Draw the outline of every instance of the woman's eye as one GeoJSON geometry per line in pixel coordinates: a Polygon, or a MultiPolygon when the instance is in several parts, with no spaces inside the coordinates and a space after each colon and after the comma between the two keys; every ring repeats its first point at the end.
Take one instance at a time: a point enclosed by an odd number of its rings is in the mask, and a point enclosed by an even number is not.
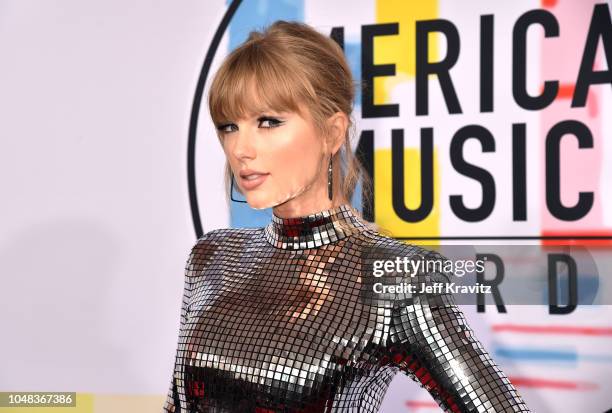
{"type": "Polygon", "coordinates": [[[223,133],[227,133],[237,130],[237,126],[234,124],[226,124],[218,126],[218,130],[222,132],[223,133]]]}
{"type": "MultiPolygon", "coordinates": [[[[270,117],[261,117],[257,119],[258,123],[258,127],[267,129],[271,128],[275,128],[283,123],[283,121],[270,117]]],[[[234,132],[238,130],[238,126],[233,123],[228,123],[226,124],[220,124],[217,128],[222,134],[226,134],[234,132]]]]}
{"type": "Polygon", "coordinates": [[[283,122],[279,120],[274,118],[270,118],[266,117],[267,118],[261,118],[259,119],[260,123],[260,127],[269,128],[273,128],[278,126],[283,122]]]}

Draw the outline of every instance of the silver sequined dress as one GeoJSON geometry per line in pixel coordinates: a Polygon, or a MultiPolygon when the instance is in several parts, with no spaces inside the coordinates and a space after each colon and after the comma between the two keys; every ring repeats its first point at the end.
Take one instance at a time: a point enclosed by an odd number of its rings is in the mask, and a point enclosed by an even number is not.
{"type": "MultiPolygon", "coordinates": [[[[441,294],[435,296],[375,293],[372,284],[381,280],[365,270],[364,251],[383,251],[390,256],[410,257],[438,254],[385,236],[373,230],[347,204],[304,217],[287,219],[273,215],[271,222],[264,228],[218,229],[207,233],[196,242],[187,261],[180,327],[174,370],[167,399],[163,408],[164,412],[237,412],[252,413],[377,412],[394,374],[403,372],[426,388],[444,412],[530,412],[516,390],[473,334],[452,296],[441,294]]],[[[421,273],[414,277],[398,277],[397,282],[430,283],[447,279],[449,274],[421,273]]]]}

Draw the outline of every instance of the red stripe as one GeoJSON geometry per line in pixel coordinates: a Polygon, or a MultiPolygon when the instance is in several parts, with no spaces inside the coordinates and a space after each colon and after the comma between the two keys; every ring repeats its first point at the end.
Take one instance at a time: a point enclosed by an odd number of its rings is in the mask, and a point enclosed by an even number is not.
{"type": "MultiPolygon", "coordinates": [[[[578,238],[574,239],[546,239],[542,240],[542,245],[545,246],[568,245],[601,246],[612,246],[612,239],[581,239],[578,238]]],[[[554,237],[571,236],[594,237],[612,237],[612,233],[608,230],[578,230],[556,231],[546,230],[541,232],[541,235],[547,237],[547,236],[554,237]]]]}
{"type": "Polygon", "coordinates": [[[566,99],[570,99],[573,97],[575,88],[573,84],[560,84],[559,86],[557,98],[566,99]]]}
{"type": "MultiPolygon", "coordinates": [[[[571,84],[560,84],[557,92],[556,99],[565,99],[572,100],[574,95],[575,89],[575,85],[571,84]]],[[[588,93],[586,104],[588,111],[590,117],[595,118],[598,114],[598,110],[597,95],[590,93],[588,93]]],[[[542,93],[544,89],[543,83],[540,87],[540,93],[542,93]]]]}
{"type": "Polygon", "coordinates": [[[545,388],[565,390],[593,390],[598,389],[599,386],[595,383],[585,382],[577,382],[554,380],[542,379],[523,377],[508,377],[512,384],[518,387],[526,387],[545,388]]]}
{"type": "Polygon", "coordinates": [[[541,326],[525,325],[503,324],[495,324],[491,327],[494,332],[511,332],[533,334],[553,334],[576,335],[599,336],[612,336],[612,327],[590,327],[568,326],[541,326]]]}
{"type": "Polygon", "coordinates": [[[427,408],[439,408],[439,405],[434,402],[424,401],[412,400],[406,401],[406,406],[412,409],[427,408]]]}

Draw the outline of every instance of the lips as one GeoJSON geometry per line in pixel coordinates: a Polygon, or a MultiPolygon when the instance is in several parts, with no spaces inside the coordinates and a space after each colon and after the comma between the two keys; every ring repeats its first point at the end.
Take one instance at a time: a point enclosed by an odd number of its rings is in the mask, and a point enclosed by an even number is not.
{"type": "Polygon", "coordinates": [[[240,172],[239,177],[240,175],[241,181],[241,186],[246,190],[251,190],[262,184],[266,179],[269,173],[265,173],[257,171],[247,169],[240,172]]]}
{"type": "Polygon", "coordinates": [[[266,174],[249,174],[251,175],[242,176],[242,178],[248,181],[250,181],[258,178],[266,174]]]}

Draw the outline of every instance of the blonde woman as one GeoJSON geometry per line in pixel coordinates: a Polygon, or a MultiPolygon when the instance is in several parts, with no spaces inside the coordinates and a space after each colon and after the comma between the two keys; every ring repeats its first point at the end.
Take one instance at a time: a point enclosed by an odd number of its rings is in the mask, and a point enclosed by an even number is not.
{"type": "MultiPolygon", "coordinates": [[[[408,300],[405,294],[376,293],[373,288],[375,281],[364,256],[373,252],[389,257],[436,257],[436,253],[384,236],[348,204],[360,174],[367,194],[368,182],[351,150],[352,112],[355,85],[341,48],[332,40],[302,23],[278,21],[262,32],[254,32],[224,60],[211,85],[208,104],[227,162],[228,189],[235,185],[253,209],[273,208],[273,220],[264,228],[220,229],[208,232],[198,240],[188,257],[175,368],[164,410],[168,412],[377,412],[393,376],[402,371],[426,388],[444,412],[529,412],[519,394],[473,334],[450,295],[416,294],[408,300]]],[[[446,279],[449,275],[435,272],[404,278],[400,273],[391,278],[403,282],[427,284],[446,279]]]]}

